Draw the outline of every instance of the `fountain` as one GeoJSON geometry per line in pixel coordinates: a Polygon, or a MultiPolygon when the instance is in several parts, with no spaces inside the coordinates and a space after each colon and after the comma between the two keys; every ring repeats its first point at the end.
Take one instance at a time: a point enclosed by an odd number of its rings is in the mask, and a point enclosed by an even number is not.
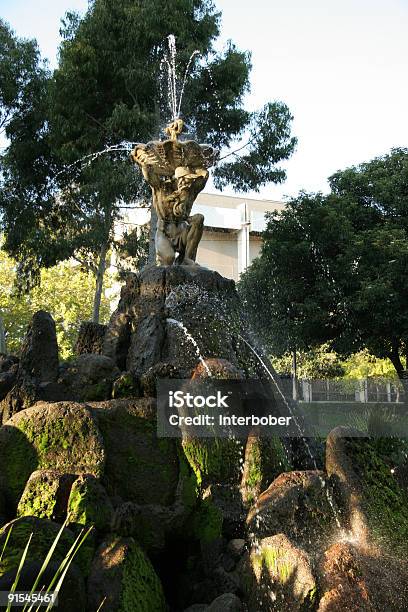
{"type": "Polygon", "coordinates": [[[164,129],[169,138],[164,141],[157,141],[136,145],[131,155],[132,159],[142,170],[143,176],[152,189],[153,205],[158,217],[155,239],[156,257],[159,265],[195,265],[197,250],[203,231],[204,218],[201,214],[190,215],[196,198],[205,186],[209,175],[208,168],[216,162],[217,152],[208,145],[200,145],[194,141],[189,140],[181,142],[178,138],[183,133],[184,121],[178,117],[164,129]]]}
{"type": "MultiPolygon", "coordinates": [[[[405,554],[408,529],[408,497],[402,484],[406,474],[388,468],[388,447],[379,452],[369,440],[364,454],[349,430],[331,432],[326,445],[326,461],[311,440],[304,440],[304,430],[296,418],[296,407],[282,392],[279,379],[253,335],[233,282],[197,264],[196,256],[204,225],[204,216],[192,213],[196,197],[205,186],[218,154],[211,146],[183,139],[184,123],[179,113],[188,67],[177,99],[174,37],[169,37],[170,57],[164,62],[168,69],[169,101],[172,119],[165,129],[166,139],[132,145],[131,157],[150,186],[158,221],[155,239],[156,263],[127,278],[118,307],[101,333],[99,347],[67,364],[59,364],[55,326],[47,312],[33,319],[18,366],[14,364],[16,384],[0,405],[6,422],[0,430],[0,463],[4,467],[0,484],[0,528],[6,520],[13,521],[0,530],[0,547],[6,554],[4,565],[0,564],[0,583],[12,586],[18,553],[25,544],[18,531],[54,535],[55,521],[69,518],[68,543],[79,524],[94,523],[96,533],[73,575],[79,612],[103,609],[104,596],[110,610],[163,612],[195,609],[279,612],[295,610],[341,610],[353,605],[365,611],[368,592],[377,609],[407,609],[408,593],[395,602],[389,586],[375,587],[383,566],[403,584],[408,581],[402,560],[371,546],[370,535],[374,530],[395,542],[397,554],[405,554]],[[253,383],[255,389],[268,391],[276,407],[294,418],[296,441],[265,434],[256,426],[244,437],[200,438],[190,429],[178,439],[158,437],[157,385],[162,379],[217,384],[222,379],[253,383]],[[303,441],[303,455],[298,452],[298,440],[303,441]],[[14,551],[7,552],[9,534],[14,551]],[[49,354],[54,356],[51,372],[49,354]]],[[[110,146],[110,151],[129,151],[129,143],[110,146]]],[[[45,543],[35,544],[43,555],[45,543]]],[[[88,162],[109,150],[96,153],[88,162]]]]}

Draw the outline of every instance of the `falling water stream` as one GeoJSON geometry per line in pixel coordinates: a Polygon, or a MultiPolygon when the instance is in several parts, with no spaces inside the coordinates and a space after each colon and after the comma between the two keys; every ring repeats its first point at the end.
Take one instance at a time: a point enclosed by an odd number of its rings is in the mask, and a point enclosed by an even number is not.
{"type": "Polygon", "coordinates": [[[200,349],[196,341],[192,335],[188,331],[186,327],[179,321],[175,319],[171,318],[167,318],[166,321],[170,324],[174,325],[181,329],[186,337],[191,343],[195,348],[197,357],[207,372],[208,376],[212,377],[211,371],[208,366],[201,354],[200,349]]]}
{"type": "MultiPolygon", "coordinates": [[[[310,447],[305,437],[301,427],[291,406],[281,389],[270,367],[266,364],[264,360],[248,341],[239,333],[239,338],[245,343],[257,359],[276,388],[278,394],[283,401],[294,421],[298,430],[300,436],[303,440],[306,449],[317,472],[318,472],[317,464],[310,447]]],[[[167,318],[168,323],[176,326],[183,331],[185,336],[195,349],[196,355],[210,377],[212,376],[210,369],[201,354],[199,345],[183,323],[173,318],[167,318]]],[[[329,505],[338,528],[344,535],[338,516],[338,512],[329,490],[319,473],[319,478],[321,482],[321,486],[325,491],[329,505]]],[[[256,544],[256,539],[254,543],[256,544]]]]}

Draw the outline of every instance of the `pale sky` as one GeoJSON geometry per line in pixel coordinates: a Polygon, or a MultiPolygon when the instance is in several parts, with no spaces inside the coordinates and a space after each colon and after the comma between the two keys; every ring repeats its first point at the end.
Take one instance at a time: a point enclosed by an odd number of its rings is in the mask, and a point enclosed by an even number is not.
{"type": "MultiPolygon", "coordinates": [[[[267,186],[261,190],[261,197],[273,199],[296,195],[301,188],[310,191],[327,190],[326,178],[335,171],[388,152],[391,147],[408,147],[408,77],[408,0],[268,0],[216,0],[217,8],[223,12],[222,40],[231,38],[239,48],[252,51],[253,72],[251,76],[252,90],[247,99],[247,106],[252,109],[261,107],[266,101],[278,99],[287,103],[294,117],[293,130],[299,141],[297,151],[285,165],[288,174],[287,181],[281,186],[267,186]]],[[[67,9],[84,11],[88,0],[0,0],[0,16],[9,22],[19,36],[36,37],[44,55],[54,67],[59,39],[59,20],[67,9]]]]}

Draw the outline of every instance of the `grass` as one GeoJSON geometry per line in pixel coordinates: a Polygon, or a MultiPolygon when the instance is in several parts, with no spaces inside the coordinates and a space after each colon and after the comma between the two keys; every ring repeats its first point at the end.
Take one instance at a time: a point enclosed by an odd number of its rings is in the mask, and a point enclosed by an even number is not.
{"type": "MultiPolygon", "coordinates": [[[[81,531],[57,569],[50,583],[45,591],[41,590],[44,595],[49,594],[53,591],[57,597],[63,584],[66,575],[71,565],[79,550],[94,527],[90,527],[88,530],[82,529],[81,531]]],[[[68,517],[59,531],[47,554],[39,572],[30,591],[30,596],[36,591],[45,572],[51,560],[58,543],[64,530],[67,526],[69,521],[68,517]]],[[[34,534],[31,533],[20,560],[15,579],[11,588],[10,593],[14,593],[17,589],[23,568],[25,564],[32,538],[34,534]]],[[[23,612],[39,612],[41,606],[39,605],[34,609],[35,603],[32,603],[29,608],[27,602],[23,609],[23,612]]],[[[0,557],[0,563],[7,548],[12,530],[12,526],[8,532],[0,557]]],[[[55,602],[51,600],[45,611],[48,612],[54,607],[55,602]]],[[[11,612],[11,602],[9,602],[6,612],[11,612]]]]}

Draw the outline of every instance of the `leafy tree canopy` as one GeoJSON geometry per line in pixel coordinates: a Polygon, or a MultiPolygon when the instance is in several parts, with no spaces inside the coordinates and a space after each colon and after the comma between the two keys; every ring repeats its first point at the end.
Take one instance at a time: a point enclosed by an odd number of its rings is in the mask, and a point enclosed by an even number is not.
{"type": "MultiPolygon", "coordinates": [[[[40,309],[50,312],[56,323],[60,355],[64,359],[72,355],[80,324],[83,320],[89,320],[92,312],[93,294],[93,279],[91,274],[82,271],[79,265],[73,267],[72,262],[64,262],[55,267],[42,270],[41,275],[41,286],[36,286],[29,295],[20,296],[15,293],[16,263],[0,249],[0,314],[3,318],[6,335],[6,343],[8,352],[17,354],[33,314],[40,309]]],[[[101,318],[103,322],[107,322],[110,314],[110,301],[105,293],[102,298],[101,311],[101,318]]],[[[106,283],[107,288],[111,282],[110,278],[106,283]]]]}
{"type": "Polygon", "coordinates": [[[51,75],[40,72],[40,60],[35,64],[40,90],[36,100],[24,112],[21,123],[8,132],[10,145],[1,160],[4,173],[0,197],[7,251],[19,262],[19,275],[31,281],[39,278],[39,270],[75,255],[95,273],[100,290],[106,263],[106,254],[115,244],[115,222],[121,215],[121,204],[149,197],[139,175],[128,159],[128,151],[116,150],[109,155],[91,156],[124,141],[144,141],[158,136],[170,117],[167,107],[166,78],[160,79],[161,63],[167,48],[167,36],[173,32],[177,41],[179,74],[183,74],[194,50],[201,52],[190,65],[190,73],[182,102],[181,113],[192,134],[199,140],[224,149],[248,137],[248,145],[241,159],[233,156],[224,159],[214,171],[215,180],[220,187],[230,183],[241,190],[254,189],[268,181],[281,182],[286,174],[277,165],[293,152],[297,140],[290,136],[291,114],[282,102],[268,103],[260,113],[249,113],[243,106],[244,95],[249,91],[250,55],[237,49],[231,41],[223,52],[216,52],[214,44],[220,32],[220,14],[210,0],[147,0],[141,3],[130,0],[93,0],[83,18],[71,12],[64,17],[58,69],[51,75]],[[84,163],[75,163],[84,156],[84,163]]]}
{"type": "Polygon", "coordinates": [[[281,354],[296,347],[304,351],[328,341],[330,348],[344,355],[366,349],[376,357],[390,359],[399,376],[403,376],[408,343],[408,312],[405,305],[408,291],[408,149],[394,149],[389,154],[362,165],[337,173],[330,178],[331,191],[329,195],[303,193],[289,201],[285,210],[269,217],[261,255],[242,278],[241,290],[259,332],[269,344],[272,351],[281,354]]]}

